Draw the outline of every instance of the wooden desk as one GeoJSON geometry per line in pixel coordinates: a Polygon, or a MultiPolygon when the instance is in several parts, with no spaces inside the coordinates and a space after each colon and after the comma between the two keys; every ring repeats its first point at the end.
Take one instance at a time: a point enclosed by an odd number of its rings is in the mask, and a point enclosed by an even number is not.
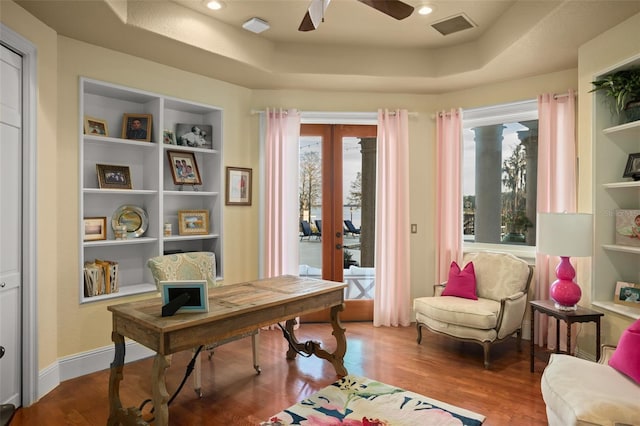
{"type": "Polygon", "coordinates": [[[285,327],[293,338],[286,355],[287,359],[294,359],[297,351],[322,358],[332,363],[339,377],[347,375],[343,360],[346,349],[345,331],[339,320],[339,312],[344,309],[344,283],[289,276],[275,278],[222,286],[209,289],[209,312],[200,314],[179,314],[169,317],[161,317],[161,302],[159,298],[142,301],[109,306],[113,323],[112,340],[115,346],[115,356],[111,367],[109,385],[109,398],[110,410],[108,425],[147,425],[136,407],[123,408],[119,394],[119,385],[123,378],[123,369],[125,354],[124,337],[130,338],[157,352],[153,366],[152,398],[154,407],[155,425],[168,426],[168,394],[165,382],[165,370],[170,364],[170,354],[190,349],[286,320],[285,327]],[[337,346],[333,354],[323,350],[317,341],[298,342],[294,334],[295,317],[321,310],[331,308],[331,322],[337,346]]]}
{"type": "Polygon", "coordinates": [[[560,320],[564,320],[567,325],[567,353],[571,353],[571,323],[596,322],[596,361],[598,361],[600,356],[600,346],[601,332],[600,317],[604,316],[603,313],[578,306],[576,311],[563,311],[555,307],[555,303],[551,300],[536,300],[530,301],[531,311],[531,330],[530,353],[530,371],[534,373],[535,337],[535,311],[551,316],[557,319],[556,324],[556,353],[560,353],[560,320]]]}

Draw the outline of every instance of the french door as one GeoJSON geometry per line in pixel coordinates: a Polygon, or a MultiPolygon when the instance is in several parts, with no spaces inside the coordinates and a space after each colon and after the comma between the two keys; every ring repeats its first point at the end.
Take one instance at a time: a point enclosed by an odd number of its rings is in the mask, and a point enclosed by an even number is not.
{"type": "MultiPolygon", "coordinates": [[[[375,277],[374,259],[375,227],[375,152],[377,127],[373,125],[348,125],[302,124],[300,135],[300,223],[307,222],[312,230],[311,235],[305,235],[301,226],[300,263],[309,267],[310,275],[320,274],[323,279],[347,283],[345,310],[341,315],[343,321],[359,321],[372,320],[375,277]],[[350,231],[346,225],[353,225],[350,231]]],[[[328,319],[328,313],[304,317],[302,321],[316,321],[328,319]]]]}

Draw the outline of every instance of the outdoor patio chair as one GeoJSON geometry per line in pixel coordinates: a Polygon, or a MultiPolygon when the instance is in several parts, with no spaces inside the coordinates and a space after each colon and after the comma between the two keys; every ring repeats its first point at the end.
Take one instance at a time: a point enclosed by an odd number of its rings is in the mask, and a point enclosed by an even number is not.
{"type": "Polygon", "coordinates": [[[300,221],[300,223],[301,228],[302,232],[300,239],[301,241],[305,236],[309,241],[313,235],[314,236],[319,240],[321,235],[319,232],[314,232],[311,227],[311,226],[308,221],[304,220],[300,221]]]}
{"type": "Polygon", "coordinates": [[[356,235],[360,235],[361,230],[360,229],[355,227],[351,220],[344,220],[345,225],[348,233],[349,233],[353,236],[356,235]]]}
{"type": "Polygon", "coordinates": [[[322,235],[322,220],[315,220],[315,224],[319,234],[322,235]]]}

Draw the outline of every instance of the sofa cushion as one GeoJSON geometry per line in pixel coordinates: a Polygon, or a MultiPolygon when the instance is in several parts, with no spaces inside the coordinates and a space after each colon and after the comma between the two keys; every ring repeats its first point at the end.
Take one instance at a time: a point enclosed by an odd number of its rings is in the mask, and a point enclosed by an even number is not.
{"type": "Polygon", "coordinates": [[[473,262],[477,285],[477,296],[480,298],[500,300],[520,292],[525,292],[529,270],[527,262],[511,254],[494,252],[478,252],[476,253],[469,253],[464,256],[464,263],[473,262]]]}
{"type": "Polygon", "coordinates": [[[617,370],[633,379],[640,385],[640,318],[623,332],[616,349],[609,361],[609,365],[617,370]]]}
{"type": "Polygon", "coordinates": [[[454,296],[468,299],[477,300],[476,291],[476,281],[473,262],[470,262],[465,265],[464,269],[461,270],[457,262],[453,261],[450,266],[449,276],[445,287],[442,293],[442,296],[454,296]]]}
{"type": "Polygon", "coordinates": [[[441,296],[439,297],[424,297],[414,299],[414,303],[413,307],[416,312],[441,322],[463,326],[478,329],[491,329],[496,327],[500,303],[490,299],[484,299],[480,298],[473,300],[451,296],[441,296]]]}
{"type": "Polygon", "coordinates": [[[637,406],[640,399],[640,387],[631,380],[608,365],[602,364],[563,354],[552,354],[548,364],[543,373],[541,380],[542,395],[547,408],[550,425],[589,425],[640,424],[640,411],[637,406]]]}

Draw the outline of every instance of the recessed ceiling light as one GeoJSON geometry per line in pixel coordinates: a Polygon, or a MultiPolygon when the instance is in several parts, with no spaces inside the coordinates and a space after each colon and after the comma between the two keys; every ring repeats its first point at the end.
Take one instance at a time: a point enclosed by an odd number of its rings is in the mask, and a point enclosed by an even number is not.
{"type": "Polygon", "coordinates": [[[224,3],[222,1],[216,0],[211,0],[206,3],[206,5],[209,9],[214,10],[219,10],[223,8],[224,7],[224,3]]]}
{"type": "Polygon", "coordinates": [[[418,13],[421,15],[427,15],[432,13],[433,11],[433,7],[425,5],[419,8],[418,13]]]}

